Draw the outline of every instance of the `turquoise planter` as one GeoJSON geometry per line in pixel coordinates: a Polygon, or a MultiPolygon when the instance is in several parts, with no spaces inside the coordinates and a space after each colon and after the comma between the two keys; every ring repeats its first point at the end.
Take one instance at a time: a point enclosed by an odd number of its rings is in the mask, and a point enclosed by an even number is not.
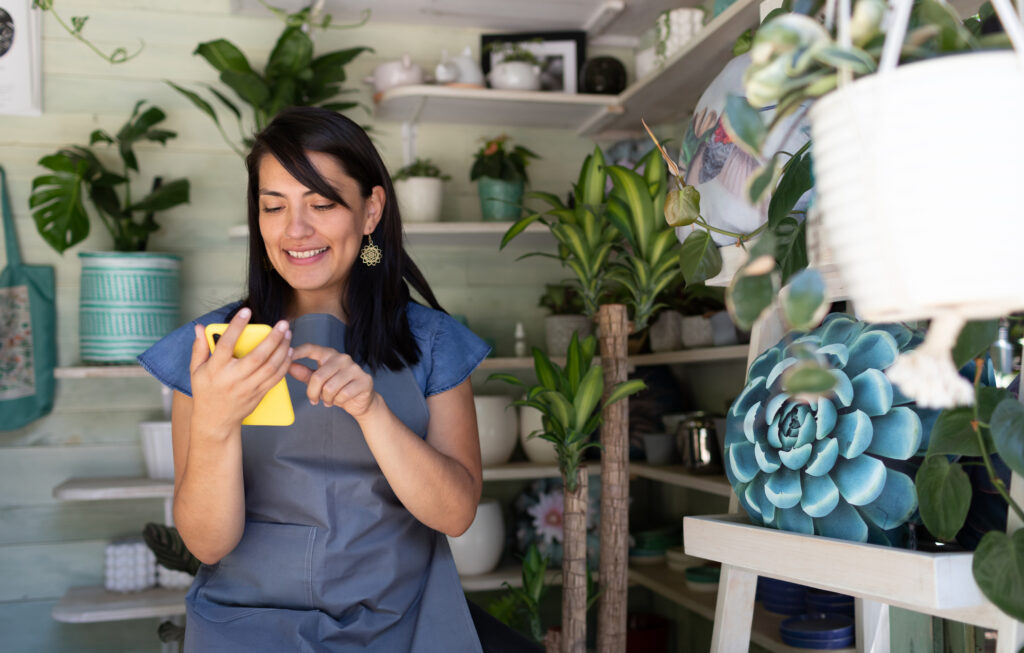
{"type": "Polygon", "coordinates": [[[84,362],[109,364],[134,362],[135,357],[178,326],[180,256],[167,254],[145,253],[100,252],[79,254],[82,266],[79,325],[81,357],[84,362]]]}
{"type": "Polygon", "coordinates": [[[488,177],[481,177],[478,182],[478,190],[480,198],[482,219],[486,221],[507,221],[520,219],[521,211],[521,202],[524,189],[524,181],[518,181],[512,182],[488,177]]]}

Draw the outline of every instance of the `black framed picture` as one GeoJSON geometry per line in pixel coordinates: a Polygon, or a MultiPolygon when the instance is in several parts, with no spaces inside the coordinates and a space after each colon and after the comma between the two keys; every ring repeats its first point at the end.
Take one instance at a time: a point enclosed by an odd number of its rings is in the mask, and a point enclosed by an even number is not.
{"type": "Polygon", "coordinates": [[[565,31],[561,32],[543,32],[488,34],[481,34],[481,66],[485,76],[489,73],[493,65],[501,61],[500,43],[513,43],[533,53],[539,60],[542,68],[541,81],[541,90],[570,93],[577,93],[580,68],[586,58],[586,33],[582,31],[565,31]]]}

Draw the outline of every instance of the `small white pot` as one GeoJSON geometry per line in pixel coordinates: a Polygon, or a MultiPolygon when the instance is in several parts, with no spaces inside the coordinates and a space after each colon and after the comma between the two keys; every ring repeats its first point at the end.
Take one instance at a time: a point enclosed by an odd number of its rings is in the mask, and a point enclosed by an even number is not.
{"type": "Polygon", "coordinates": [[[539,66],[520,61],[497,63],[488,74],[487,78],[492,88],[498,89],[534,91],[539,90],[541,86],[540,76],[542,71],[539,66]]]}
{"type": "Polygon", "coordinates": [[[517,438],[517,411],[511,404],[512,399],[506,396],[476,396],[474,400],[476,411],[482,463],[485,468],[507,463],[514,450],[517,438]]]}
{"type": "Polygon", "coordinates": [[[424,74],[421,66],[412,62],[410,55],[405,54],[399,59],[382,63],[376,66],[372,76],[365,78],[365,82],[373,85],[377,94],[398,86],[422,84],[424,80],[424,74]]]}
{"type": "Polygon", "coordinates": [[[682,319],[682,343],[685,348],[689,348],[708,347],[713,345],[713,330],[710,318],[702,316],[687,316],[682,319]]]}
{"type": "Polygon", "coordinates": [[[558,460],[554,444],[537,436],[529,438],[530,433],[542,430],[542,413],[536,409],[528,406],[519,406],[519,439],[524,452],[529,461],[539,464],[557,464],[558,460]]]}
{"type": "Polygon", "coordinates": [[[567,353],[573,332],[577,332],[580,340],[592,334],[593,330],[593,322],[584,315],[550,315],[545,318],[545,331],[546,349],[549,356],[555,356],[564,357],[567,353]]]}
{"type": "Polygon", "coordinates": [[[403,222],[437,222],[441,218],[443,183],[440,178],[432,177],[412,177],[393,182],[403,222]]]}
{"type": "Polygon", "coordinates": [[[155,479],[174,480],[174,468],[171,421],[161,421],[159,422],[143,422],[139,424],[144,459],[149,477],[155,479]]]}
{"type": "Polygon", "coordinates": [[[505,526],[500,503],[495,499],[484,499],[480,500],[474,521],[466,532],[457,537],[447,537],[458,573],[462,576],[483,574],[494,570],[500,562],[505,542],[505,526]]]}
{"type": "Polygon", "coordinates": [[[660,313],[655,321],[650,326],[650,344],[652,352],[662,352],[678,350],[681,346],[682,340],[682,325],[683,317],[681,313],[667,310],[660,313]]]}
{"type": "Polygon", "coordinates": [[[713,346],[720,346],[735,345],[738,341],[738,334],[735,326],[728,311],[720,311],[710,316],[712,331],[713,346]]]}

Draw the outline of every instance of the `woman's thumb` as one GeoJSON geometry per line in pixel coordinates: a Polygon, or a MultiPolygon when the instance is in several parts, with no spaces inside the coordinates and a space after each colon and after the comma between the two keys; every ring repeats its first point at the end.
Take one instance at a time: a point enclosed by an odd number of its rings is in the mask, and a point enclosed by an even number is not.
{"type": "Polygon", "coordinates": [[[210,355],[209,346],[206,339],[204,327],[198,324],[194,326],[195,336],[193,343],[190,367],[190,373],[194,373],[198,368],[209,359],[210,355]]]}

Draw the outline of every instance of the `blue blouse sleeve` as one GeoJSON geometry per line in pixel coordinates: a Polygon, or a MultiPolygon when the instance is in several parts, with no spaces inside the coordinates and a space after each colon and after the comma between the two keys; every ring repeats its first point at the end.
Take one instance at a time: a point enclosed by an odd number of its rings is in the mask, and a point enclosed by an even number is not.
{"type": "Polygon", "coordinates": [[[410,304],[409,315],[410,326],[421,348],[421,359],[413,371],[424,391],[424,396],[429,397],[446,391],[462,383],[487,356],[490,352],[490,346],[462,324],[447,314],[415,304],[410,304]]]}
{"type": "Polygon", "coordinates": [[[204,325],[223,322],[225,317],[241,303],[236,302],[210,312],[176,329],[138,356],[137,359],[143,368],[163,384],[186,395],[191,397],[191,382],[189,368],[192,348],[195,337],[194,328],[196,324],[204,325]]]}

